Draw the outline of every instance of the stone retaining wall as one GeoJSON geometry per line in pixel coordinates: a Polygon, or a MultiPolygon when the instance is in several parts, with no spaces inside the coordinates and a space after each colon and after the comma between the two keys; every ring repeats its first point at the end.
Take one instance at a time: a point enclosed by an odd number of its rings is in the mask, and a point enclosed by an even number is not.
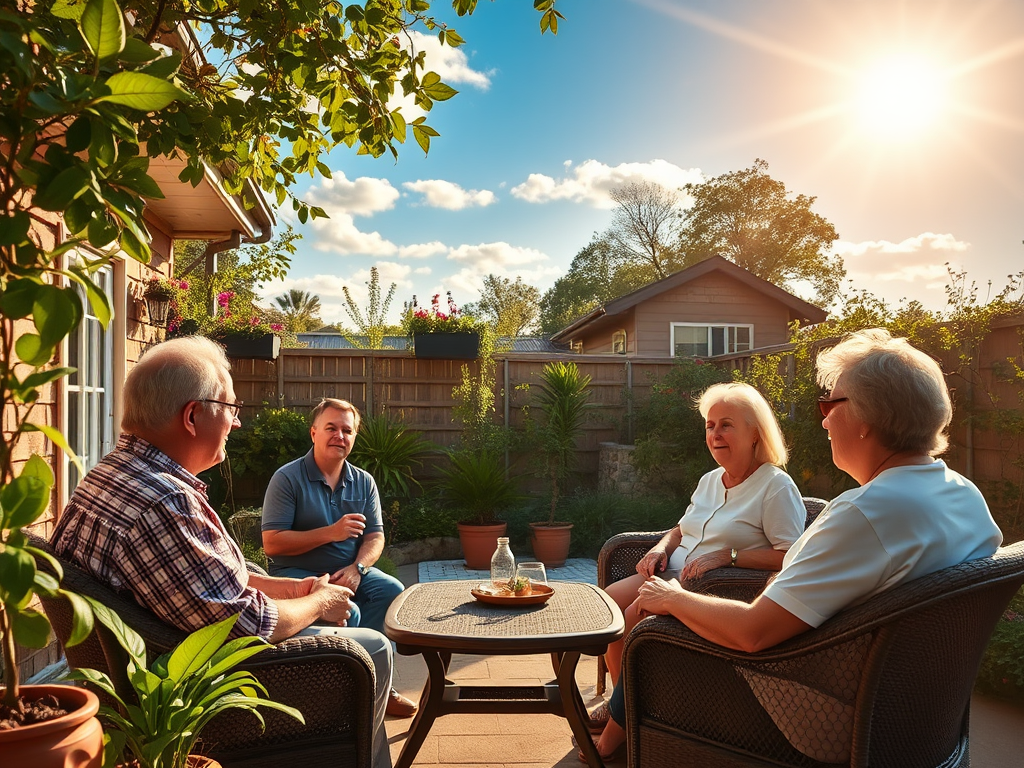
{"type": "Polygon", "coordinates": [[[612,492],[626,495],[643,494],[646,489],[644,482],[633,465],[632,459],[635,449],[635,445],[626,445],[609,442],[604,442],[599,444],[598,475],[598,490],[604,492],[612,492]]]}

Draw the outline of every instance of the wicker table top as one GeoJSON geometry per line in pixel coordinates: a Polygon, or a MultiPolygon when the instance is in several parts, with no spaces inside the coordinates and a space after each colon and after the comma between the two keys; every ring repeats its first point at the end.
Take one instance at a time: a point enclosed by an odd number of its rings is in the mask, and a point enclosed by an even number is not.
{"type": "Polygon", "coordinates": [[[388,636],[398,644],[400,653],[415,653],[425,647],[465,653],[530,653],[575,650],[585,653],[602,653],[607,645],[623,636],[623,618],[617,606],[603,591],[589,584],[566,582],[551,582],[554,593],[544,604],[516,607],[497,606],[478,602],[469,591],[480,581],[423,582],[406,589],[392,604],[385,622],[388,636]]]}

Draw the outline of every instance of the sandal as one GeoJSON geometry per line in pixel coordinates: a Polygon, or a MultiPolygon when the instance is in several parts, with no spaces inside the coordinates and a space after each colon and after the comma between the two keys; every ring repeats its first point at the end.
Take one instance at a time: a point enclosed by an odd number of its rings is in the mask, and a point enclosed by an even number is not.
{"type": "Polygon", "coordinates": [[[604,729],[610,718],[610,712],[608,702],[604,702],[589,713],[589,720],[588,724],[590,731],[594,734],[600,734],[604,729]]]}
{"type": "MultiPolygon", "coordinates": [[[[625,758],[626,743],[625,741],[614,749],[611,754],[605,756],[598,753],[604,763],[614,763],[623,761],[625,758]]],[[[580,748],[574,736],[571,739],[572,746],[577,749],[577,759],[582,763],[587,764],[587,760],[582,750],[580,748]]]]}

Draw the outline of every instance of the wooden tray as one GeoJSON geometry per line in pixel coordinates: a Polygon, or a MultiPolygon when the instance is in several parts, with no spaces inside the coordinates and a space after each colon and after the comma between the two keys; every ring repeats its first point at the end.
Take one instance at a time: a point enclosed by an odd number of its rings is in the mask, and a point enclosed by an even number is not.
{"type": "Polygon", "coordinates": [[[553,590],[550,586],[541,584],[532,585],[532,591],[531,595],[517,596],[513,594],[504,595],[490,594],[472,587],[471,592],[478,601],[490,604],[508,606],[519,606],[543,603],[552,596],[553,590]]]}

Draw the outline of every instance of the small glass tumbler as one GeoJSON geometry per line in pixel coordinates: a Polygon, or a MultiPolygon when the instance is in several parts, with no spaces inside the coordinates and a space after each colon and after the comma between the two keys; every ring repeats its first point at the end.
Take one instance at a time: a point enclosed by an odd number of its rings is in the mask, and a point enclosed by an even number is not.
{"type": "Polygon", "coordinates": [[[547,578],[544,564],[540,562],[521,562],[517,566],[516,575],[518,577],[528,578],[531,584],[547,584],[547,578]]]}

